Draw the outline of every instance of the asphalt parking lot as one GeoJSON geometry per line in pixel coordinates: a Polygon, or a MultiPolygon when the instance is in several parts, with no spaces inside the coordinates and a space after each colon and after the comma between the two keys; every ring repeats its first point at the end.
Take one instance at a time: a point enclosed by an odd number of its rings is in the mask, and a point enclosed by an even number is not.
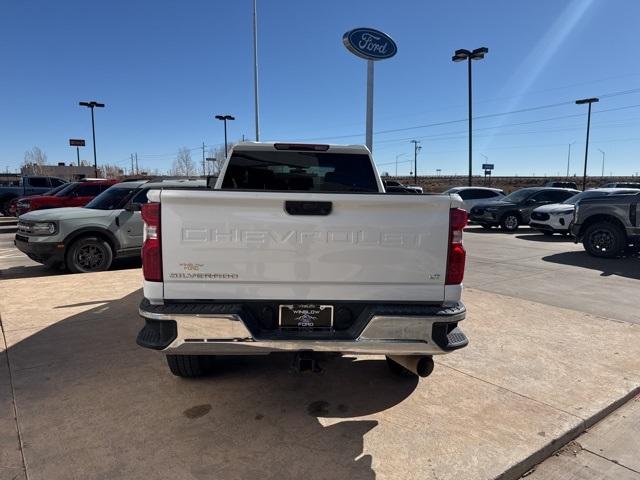
{"type": "Polygon", "coordinates": [[[9,232],[0,235],[0,308],[5,355],[0,356],[0,432],[0,479],[117,478],[354,478],[451,479],[516,478],[633,395],[640,385],[640,318],[636,309],[640,259],[594,260],[566,237],[548,238],[524,228],[514,236],[470,226],[465,238],[468,255],[465,300],[470,313],[463,327],[472,342],[468,348],[437,359],[435,372],[430,378],[403,380],[390,376],[382,359],[349,357],[327,359],[325,375],[288,373],[286,357],[223,359],[218,373],[207,379],[191,381],[171,377],[160,355],[137,347],[134,338],[141,325],[135,310],[141,297],[139,264],[121,265],[114,271],[76,276],[48,271],[12,249],[9,232]]]}

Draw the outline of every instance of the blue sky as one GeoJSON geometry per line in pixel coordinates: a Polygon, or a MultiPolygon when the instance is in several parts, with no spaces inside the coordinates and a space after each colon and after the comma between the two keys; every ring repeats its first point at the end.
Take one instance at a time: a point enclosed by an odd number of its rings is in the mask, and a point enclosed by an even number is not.
{"type": "MultiPolygon", "coordinates": [[[[311,2],[296,0],[259,0],[259,49],[262,140],[303,140],[342,143],[364,143],[365,95],[365,62],[347,51],[341,41],[344,31],[364,25],[384,30],[395,39],[399,52],[394,58],[376,63],[374,131],[401,130],[374,134],[374,155],[380,169],[395,173],[395,158],[399,154],[399,174],[409,173],[413,137],[422,141],[418,174],[465,173],[467,159],[466,120],[466,67],[450,61],[455,48],[489,47],[487,58],[474,64],[474,117],[538,107],[546,107],[524,112],[476,119],[474,143],[475,174],[486,158],[497,166],[494,174],[551,175],[566,171],[568,143],[573,142],[570,173],[582,173],[587,108],[571,103],[580,97],[601,96],[593,111],[588,173],[600,174],[603,149],[606,154],[605,174],[630,174],[640,171],[640,64],[628,55],[639,43],[640,2],[634,0],[438,1],[411,0],[383,1],[360,0],[311,2]]],[[[222,124],[212,117],[223,112],[235,115],[237,120],[229,124],[230,139],[253,138],[253,121],[251,0],[63,2],[5,0],[0,7],[0,169],[16,170],[28,149],[37,145],[47,153],[50,162],[73,161],[76,153],[68,145],[68,138],[87,138],[82,157],[92,161],[90,113],[77,105],[78,100],[98,100],[107,107],[96,111],[98,162],[128,166],[130,153],[137,152],[142,167],[168,169],[180,147],[192,148],[196,159],[200,144],[219,145],[223,140],[222,124]]]]}

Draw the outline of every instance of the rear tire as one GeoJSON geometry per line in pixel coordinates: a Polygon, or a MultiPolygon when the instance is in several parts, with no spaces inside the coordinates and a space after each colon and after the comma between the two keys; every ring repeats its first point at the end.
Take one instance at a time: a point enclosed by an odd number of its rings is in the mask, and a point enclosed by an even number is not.
{"type": "Polygon", "coordinates": [[[583,245],[588,254],[593,256],[603,258],[614,258],[620,256],[624,251],[626,244],[626,237],[625,233],[617,224],[606,221],[602,221],[590,225],[586,230],[583,239],[583,245]]]}
{"type": "Polygon", "coordinates": [[[110,245],[102,238],[88,236],[79,238],[72,243],[68,251],[65,259],[65,263],[68,270],[73,273],[87,273],[92,272],[105,271],[109,269],[113,260],[113,253],[110,245]]]}
{"type": "Polygon", "coordinates": [[[501,220],[500,224],[503,230],[510,232],[515,232],[518,228],[520,224],[520,217],[515,213],[511,212],[504,215],[501,220]]]}
{"type": "Polygon", "coordinates": [[[213,362],[214,356],[200,355],[166,355],[167,361],[170,370],[173,375],[185,378],[195,378],[204,376],[212,372],[213,366],[213,362]]]}

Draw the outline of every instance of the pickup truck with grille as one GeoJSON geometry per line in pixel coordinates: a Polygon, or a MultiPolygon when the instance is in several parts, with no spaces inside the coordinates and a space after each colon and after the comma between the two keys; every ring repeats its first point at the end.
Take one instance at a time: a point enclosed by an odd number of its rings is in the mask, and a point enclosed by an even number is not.
{"type": "Polygon", "coordinates": [[[17,180],[6,183],[4,182],[0,183],[0,212],[9,216],[11,201],[19,197],[44,194],[57,187],[66,183],[66,181],[55,177],[45,176],[22,176],[17,180]]]}
{"type": "Polygon", "coordinates": [[[605,258],[613,258],[618,257],[630,250],[637,250],[640,246],[640,192],[634,193],[627,192],[608,195],[601,197],[584,198],[576,203],[573,220],[570,227],[570,231],[577,242],[581,241],[587,253],[593,256],[605,258]]]}
{"type": "Polygon", "coordinates": [[[143,261],[144,297],[138,310],[145,323],[137,338],[138,345],[165,353],[172,374],[184,377],[202,376],[215,368],[214,356],[292,353],[294,367],[299,370],[317,370],[317,360],[324,353],[386,356],[392,373],[426,376],[433,370],[433,357],[467,346],[468,340],[458,325],[467,313],[461,299],[465,257],[461,234],[468,218],[459,195],[387,195],[368,148],[353,146],[242,142],[232,149],[214,188],[195,190],[166,188],[148,193],[149,202],[141,207],[144,225],[143,261]]]}

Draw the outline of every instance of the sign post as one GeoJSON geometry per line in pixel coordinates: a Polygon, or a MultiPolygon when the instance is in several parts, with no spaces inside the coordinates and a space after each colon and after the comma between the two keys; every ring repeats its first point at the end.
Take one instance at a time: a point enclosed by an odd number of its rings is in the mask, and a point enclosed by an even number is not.
{"type": "Polygon", "coordinates": [[[355,55],[366,60],[367,60],[367,92],[366,96],[367,100],[366,113],[366,145],[372,152],[373,132],[373,99],[374,77],[374,61],[386,59],[393,57],[397,52],[397,47],[392,38],[380,31],[369,28],[357,28],[347,32],[343,36],[343,42],[346,48],[355,55]]]}
{"type": "Polygon", "coordinates": [[[484,169],[484,173],[485,183],[488,175],[490,177],[494,168],[494,164],[483,164],[482,167],[484,169]]]}
{"type": "Polygon", "coordinates": [[[80,166],[80,162],[79,147],[84,147],[85,145],[85,140],[83,139],[69,139],[69,145],[71,146],[75,146],[77,151],[77,161],[78,167],[80,166]]]}

